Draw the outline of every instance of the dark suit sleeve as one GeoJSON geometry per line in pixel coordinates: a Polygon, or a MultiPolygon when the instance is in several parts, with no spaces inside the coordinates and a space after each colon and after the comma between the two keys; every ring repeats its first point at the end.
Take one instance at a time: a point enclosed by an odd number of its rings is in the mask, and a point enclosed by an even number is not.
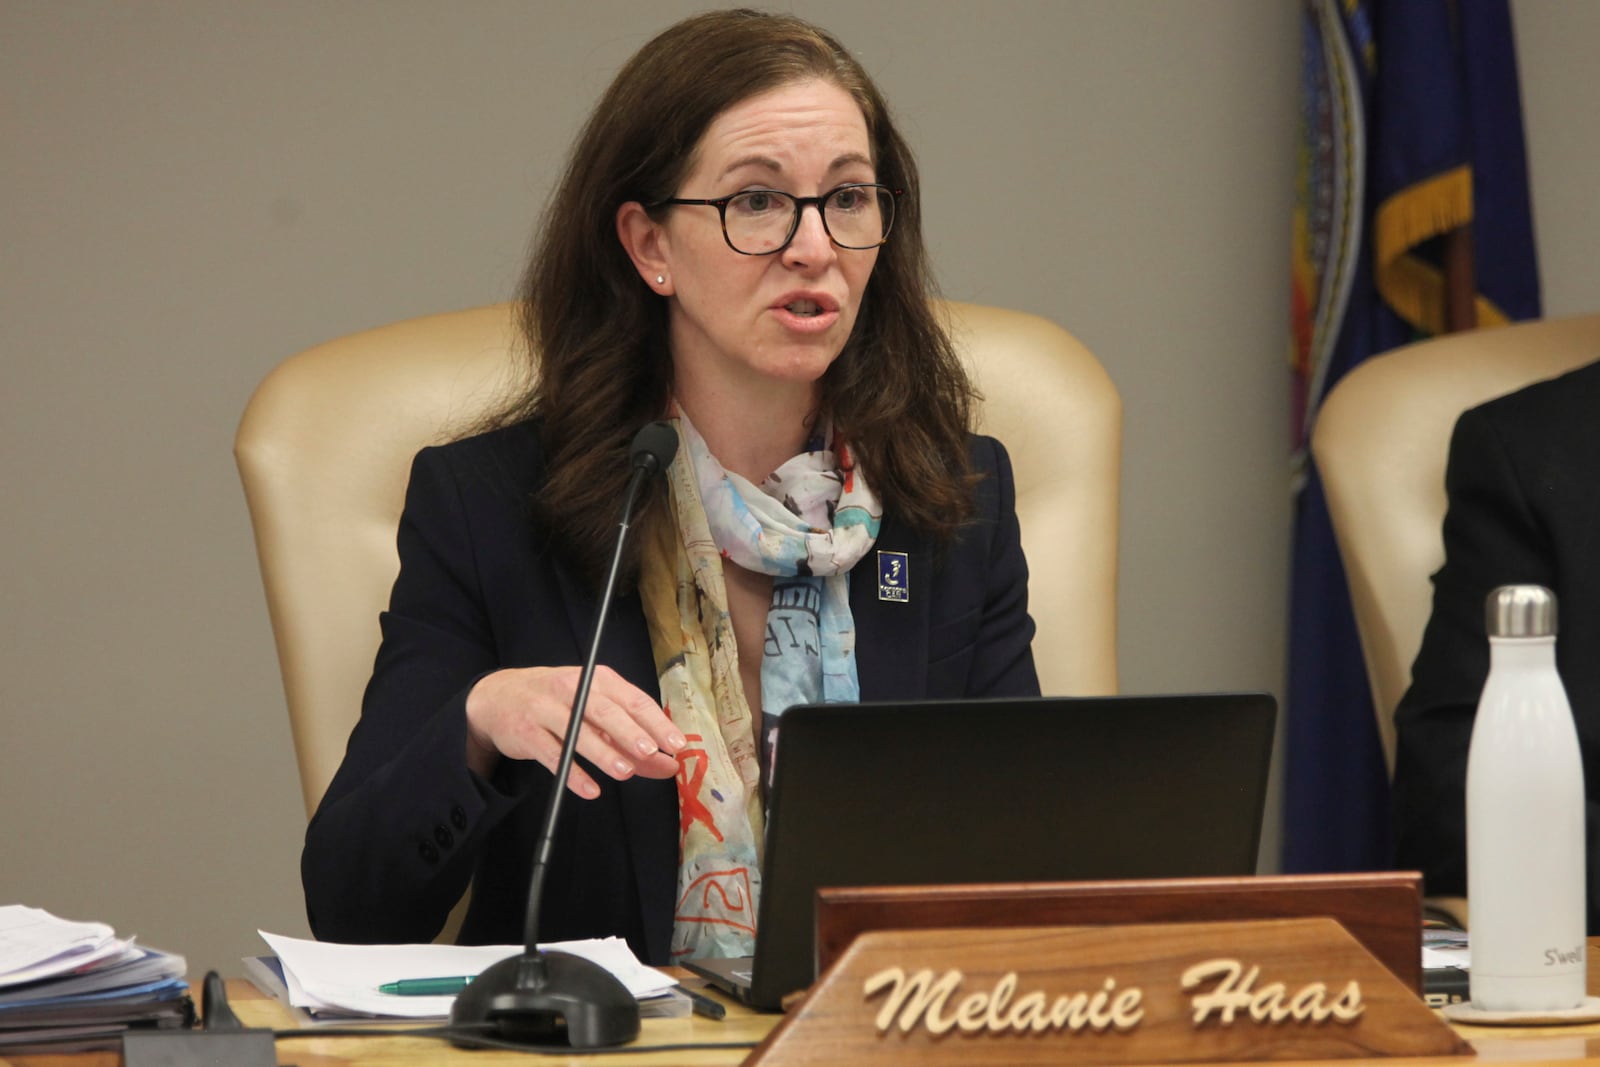
{"type": "Polygon", "coordinates": [[[1445,563],[1433,577],[1433,608],[1412,673],[1412,683],[1396,712],[1397,757],[1393,797],[1397,865],[1423,871],[1426,892],[1434,896],[1466,894],[1465,784],[1467,757],[1476,705],[1488,671],[1488,647],[1484,617],[1484,602],[1491,589],[1509,583],[1535,583],[1555,588],[1551,547],[1546,531],[1528,500],[1506,440],[1491,412],[1476,408],[1462,415],[1452,436],[1446,476],[1448,507],[1443,527],[1445,563]]]}
{"type": "Polygon", "coordinates": [[[1036,628],[1028,612],[1028,570],[1021,544],[1020,529],[1015,508],[1015,487],[1010,459],[1002,444],[992,438],[975,439],[976,466],[986,474],[978,492],[980,523],[986,525],[987,541],[986,578],[977,641],[967,688],[968,697],[1039,695],[1040,689],[1030,645],[1036,628]]]}
{"type": "Polygon", "coordinates": [[[499,666],[475,571],[470,525],[454,478],[437,450],[425,450],[415,460],[397,538],[400,568],[388,610],[381,616],[382,644],[345,757],[308,828],[301,864],[310,927],[318,938],[350,942],[423,942],[434,938],[465,888],[486,832],[515,805],[516,797],[468,770],[465,696],[476,679],[499,666]]]}

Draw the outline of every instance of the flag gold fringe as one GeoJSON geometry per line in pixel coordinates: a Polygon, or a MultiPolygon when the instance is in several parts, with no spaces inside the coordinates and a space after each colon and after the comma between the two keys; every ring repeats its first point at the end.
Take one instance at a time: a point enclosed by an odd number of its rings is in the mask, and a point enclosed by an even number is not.
{"type": "MultiPolygon", "coordinates": [[[[1439,336],[1448,332],[1445,318],[1446,288],[1443,272],[1416,256],[1402,256],[1389,265],[1395,291],[1411,303],[1405,306],[1398,303],[1381,284],[1380,289],[1386,302],[1409,323],[1428,336],[1439,336]]],[[[1507,325],[1511,322],[1508,315],[1479,291],[1474,297],[1477,329],[1507,325]]]]}
{"type": "MultiPolygon", "coordinates": [[[[1383,300],[1405,321],[1430,336],[1446,332],[1444,317],[1445,289],[1440,271],[1408,252],[1419,244],[1473,222],[1472,177],[1470,168],[1461,166],[1405,188],[1380,204],[1374,217],[1375,283],[1383,300]]],[[[1484,312],[1485,299],[1478,298],[1480,325],[1492,325],[1497,314],[1502,322],[1505,317],[1494,309],[1486,319],[1484,312]]]]}

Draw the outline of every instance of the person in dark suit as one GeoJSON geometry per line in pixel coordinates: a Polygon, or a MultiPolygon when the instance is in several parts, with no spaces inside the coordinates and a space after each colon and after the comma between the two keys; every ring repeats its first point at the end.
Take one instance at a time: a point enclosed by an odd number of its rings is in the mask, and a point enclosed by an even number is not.
{"type": "Polygon", "coordinates": [[[1600,933],[1600,762],[1600,534],[1600,365],[1599,361],[1465,411],[1452,434],[1446,478],[1448,508],[1443,527],[1446,562],[1434,576],[1434,603],[1408,689],[1396,712],[1397,748],[1393,803],[1397,866],[1422,870],[1427,894],[1441,896],[1466,896],[1465,782],[1468,751],[1477,702],[1489,670],[1484,600],[1497,585],[1534,583],[1553,589],[1558,601],[1557,664],[1574,713],[1584,759],[1588,800],[1589,933],[1600,933]]]}
{"type": "Polygon", "coordinates": [[[318,938],[357,942],[430,940],[470,882],[462,942],[520,943],[535,832],[543,817],[615,532],[631,439],[645,423],[669,418],[681,441],[677,456],[640,505],[580,737],[566,806],[544,886],[540,940],[620,935],[646,961],[750,953],[774,723],[797,703],[1038,694],[1009,459],[999,442],[970,433],[973,392],[949,338],[931,313],[915,164],[868,75],[835,39],[796,17],[732,10],[693,17],[663,32],[627,62],[593,112],[548,208],[522,293],[535,384],[474,435],[417,455],[398,535],[400,565],[372,678],[344,760],[308,827],[301,869],[311,927],[318,938]]]}

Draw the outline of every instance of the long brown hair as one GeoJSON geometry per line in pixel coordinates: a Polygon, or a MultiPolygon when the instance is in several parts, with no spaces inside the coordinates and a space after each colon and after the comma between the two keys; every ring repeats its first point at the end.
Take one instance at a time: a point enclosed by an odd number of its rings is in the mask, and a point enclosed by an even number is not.
{"type": "MultiPolygon", "coordinates": [[[[539,418],[549,479],[536,503],[558,542],[592,578],[603,573],[628,469],[627,448],[636,430],[662,415],[670,398],[673,376],[666,301],[643,284],[615,233],[616,210],[627,201],[651,204],[674,196],[706,128],[729,106],[796,81],[820,77],[849,92],[863,112],[879,182],[903,190],[892,235],[880,251],[852,335],[822,380],[822,400],[887,512],[944,541],[970,513],[970,470],[965,441],[975,394],[947,335],[928,306],[933,290],[921,228],[918,177],[913,155],[895,128],[881,94],[858,62],[831,36],[795,16],[730,9],[682,20],[650,41],[623,66],[587,121],[545,214],[521,292],[522,323],[534,364],[535,384],[493,420],[500,425],[539,418]]],[[[664,503],[660,494],[643,503],[642,522],[664,503]]]]}

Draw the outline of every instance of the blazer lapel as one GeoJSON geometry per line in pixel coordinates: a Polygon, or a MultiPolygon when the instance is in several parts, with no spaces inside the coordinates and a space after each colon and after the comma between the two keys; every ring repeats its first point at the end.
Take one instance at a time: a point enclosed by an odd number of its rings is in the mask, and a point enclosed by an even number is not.
{"type": "Polygon", "coordinates": [[[553,568],[561,591],[561,599],[573,638],[573,646],[577,649],[580,658],[587,655],[598,599],[564,562],[557,562],[553,568]]]}
{"type": "Polygon", "coordinates": [[[856,655],[862,701],[918,699],[926,695],[930,595],[933,588],[931,554],[927,541],[888,517],[884,519],[876,544],[850,573],[850,603],[857,634],[856,655]],[[892,567],[897,555],[904,557],[904,599],[890,599],[880,588],[894,576],[883,572],[892,567]]]}

